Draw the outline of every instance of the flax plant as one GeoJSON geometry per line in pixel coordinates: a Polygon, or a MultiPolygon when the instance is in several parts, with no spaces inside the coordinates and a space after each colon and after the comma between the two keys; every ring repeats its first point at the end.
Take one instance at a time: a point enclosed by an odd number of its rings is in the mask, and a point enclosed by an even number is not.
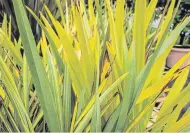
{"type": "Polygon", "coordinates": [[[0,87],[1,104],[0,109],[0,131],[19,132],[38,132],[42,131],[59,132],[146,132],[150,131],[157,132],[175,132],[188,131],[190,124],[190,113],[188,109],[181,117],[181,110],[189,103],[190,85],[185,85],[188,75],[190,67],[189,63],[190,53],[186,55],[174,65],[175,66],[166,72],[164,68],[166,59],[177,39],[180,33],[190,21],[190,17],[184,18],[173,30],[169,30],[179,6],[180,2],[175,6],[176,0],[169,0],[162,15],[160,23],[158,27],[154,32],[151,25],[154,20],[154,12],[158,0],[152,0],[148,3],[147,0],[136,0],[134,12],[130,11],[125,4],[125,0],[117,0],[116,5],[112,5],[109,0],[97,1],[89,0],[87,7],[83,0],[73,2],[69,5],[65,0],[66,9],[64,13],[60,6],[59,11],[63,18],[59,22],[44,4],[45,14],[40,12],[40,18],[29,8],[24,6],[21,0],[14,0],[13,3],[16,19],[20,34],[20,40],[11,39],[11,25],[6,16],[0,29],[0,78],[1,82],[0,87]],[[27,9],[40,26],[42,31],[42,35],[39,42],[36,43],[26,13],[27,9]],[[188,65],[180,70],[180,66],[185,62],[188,65]],[[162,103],[160,108],[154,105],[159,102],[162,103]],[[24,50],[24,55],[20,54],[20,50],[24,50]]]}

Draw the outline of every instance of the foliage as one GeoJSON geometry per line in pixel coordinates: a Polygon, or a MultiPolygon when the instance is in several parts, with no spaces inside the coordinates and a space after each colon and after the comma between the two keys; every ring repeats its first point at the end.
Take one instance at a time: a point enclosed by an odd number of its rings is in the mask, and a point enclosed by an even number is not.
{"type": "MultiPolygon", "coordinates": [[[[55,17],[56,19],[60,19],[60,14],[57,4],[61,5],[64,12],[65,8],[65,3],[61,1],[57,0],[22,0],[26,6],[30,8],[39,16],[39,14],[40,12],[45,13],[44,7],[43,9],[44,4],[48,6],[49,9],[55,17]]],[[[0,18],[2,17],[3,19],[4,14],[8,15],[6,16],[11,16],[12,31],[12,35],[13,35],[17,38],[19,37],[19,33],[18,28],[16,24],[16,19],[12,0],[1,0],[0,3],[0,18]]],[[[39,26],[30,14],[27,11],[27,13],[29,20],[34,36],[36,40],[39,40],[41,35],[41,30],[39,26]]],[[[70,4],[70,0],[66,0],[69,2],[70,4]]],[[[1,19],[0,21],[0,23],[2,19],[1,19]]],[[[59,8],[61,8],[60,6],[59,8]]]]}
{"type": "Polygon", "coordinates": [[[23,5],[22,0],[14,0],[13,4],[21,39],[13,41],[11,41],[11,24],[7,22],[7,17],[5,16],[0,32],[0,73],[0,78],[3,82],[0,86],[0,94],[2,101],[0,111],[1,128],[0,131],[19,132],[37,132],[41,131],[78,132],[86,131],[97,132],[126,131],[137,132],[158,131],[171,132],[186,131],[190,124],[190,114],[188,109],[183,116],[179,117],[182,109],[189,101],[190,85],[183,87],[188,76],[190,65],[182,69],[178,69],[190,56],[190,52],[186,55],[172,68],[168,72],[164,73],[164,69],[165,61],[180,33],[190,21],[190,17],[185,18],[170,32],[171,25],[178,8],[174,8],[175,0],[171,0],[171,4],[165,5],[170,7],[164,11],[159,27],[153,33],[150,25],[152,22],[155,8],[158,0],[152,0],[148,4],[146,0],[136,0],[134,14],[130,13],[125,5],[125,0],[118,0],[115,7],[111,4],[109,0],[101,1],[102,3],[96,0],[94,6],[92,0],[88,0],[88,8],[86,8],[83,0],[69,6],[66,2],[66,13],[59,10],[62,15],[61,21],[58,21],[47,7],[44,6],[47,16],[41,13],[39,18],[31,9],[27,8],[32,15],[36,20],[42,29],[42,35],[39,42],[36,43],[23,5]],[[157,115],[153,117],[152,114],[155,109],[155,104],[165,94],[167,94],[157,115]],[[19,54],[21,49],[24,49],[24,55],[19,54]],[[172,81],[175,83],[171,86],[167,85],[172,81]]]}
{"type": "MultiPolygon", "coordinates": [[[[189,9],[190,5],[190,2],[188,0],[184,0],[181,2],[180,9],[179,11],[178,11],[176,16],[174,20],[174,26],[178,25],[176,24],[178,23],[186,16],[190,16],[190,7],[189,9]]],[[[187,28],[184,28],[180,35],[180,37],[178,38],[177,45],[175,46],[184,47],[190,47],[190,24],[189,24],[185,27],[187,28]]]]}

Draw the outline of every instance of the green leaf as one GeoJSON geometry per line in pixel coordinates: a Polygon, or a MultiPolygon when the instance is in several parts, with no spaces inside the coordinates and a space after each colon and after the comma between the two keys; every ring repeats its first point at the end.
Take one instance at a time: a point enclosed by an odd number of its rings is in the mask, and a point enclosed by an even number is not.
{"type": "Polygon", "coordinates": [[[26,60],[26,56],[24,54],[23,68],[23,99],[25,107],[27,112],[29,112],[29,90],[30,92],[29,87],[29,76],[28,78],[29,74],[28,65],[26,60]]]}
{"type": "Polygon", "coordinates": [[[17,1],[13,1],[14,11],[15,9],[16,18],[24,48],[26,56],[27,61],[31,72],[33,83],[34,81],[35,88],[40,101],[40,104],[43,110],[45,118],[49,127],[50,131],[61,131],[61,127],[59,119],[57,113],[58,113],[58,109],[55,106],[55,101],[53,98],[53,94],[52,94],[50,86],[45,70],[39,55],[38,54],[35,41],[30,26],[25,10],[23,4],[21,0],[15,0],[17,1]]]}
{"type": "MultiPolygon", "coordinates": [[[[117,86],[121,84],[121,83],[128,75],[128,73],[126,73],[124,74],[111,85],[100,97],[100,105],[104,102],[109,94],[114,91],[114,90],[117,86]]],[[[94,107],[94,103],[90,109],[89,107],[89,110],[82,120],[80,122],[76,127],[75,132],[79,132],[83,131],[85,127],[90,120],[91,119],[94,107]]]]}
{"type": "Polygon", "coordinates": [[[16,85],[13,77],[10,71],[7,66],[3,60],[1,56],[0,57],[0,69],[3,82],[5,85],[6,90],[5,88],[5,90],[7,95],[14,107],[16,112],[15,112],[17,115],[20,122],[19,125],[21,127],[22,131],[29,132],[33,132],[33,130],[32,125],[26,110],[19,94],[18,89],[16,85]]]}
{"type": "Polygon", "coordinates": [[[91,122],[91,132],[101,132],[101,124],[102,124],[101,120],[101,116],[100,111],[101,113],[100,104],[100,99],[99,101],[98,91],[96,94],[96,99],[94,107],[94,109],[91,122]]]}
{"type": "Polygon", "coordinates": [[[63,125],[64,123],[63,130],[64,132],[68,132],[70,131],[71,123],[71,99],[72,101],[71,96],[72,96],[71,89],[71,81],[67,65],[65,65],[64,81],[63,96],[63,125]]]}

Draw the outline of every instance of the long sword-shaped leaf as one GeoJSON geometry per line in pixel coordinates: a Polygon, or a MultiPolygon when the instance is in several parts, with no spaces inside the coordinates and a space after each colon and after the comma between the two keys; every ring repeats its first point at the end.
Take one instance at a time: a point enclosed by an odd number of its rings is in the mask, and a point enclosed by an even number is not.
{"type": "Polygon", "coordinates": [[[16,16],[16,18],[19,29],[25,52],[27,61],[29,65],[30,70],[32,75],[32,79],[34,83],[38,96],[40,100],[41,106],[43,110],[45,118],[49,127],[50,131],[61,131],[60,127],[61,127],[57,113],[57,109],[55,106],[53,96],[47,76],[45,72],[45,70],[39,55],[38,54],[35,41],[32,32],[23,4],[21,0],[14,0],[13,3],[16,16]]]}
{"type": "Polygon", "coordinates": [[[141,80],[138,85],[135,93],[137,95],[134,98],[133,102],[137,102],[136,101],[144,85],[147,78],[150,73],[151,68],[154,63],[158,57],[162,54],[164,49],[168,48],[171,44],[175,43],[173,39],[174,38],[178,37],[180,33],[184,28],[190,21],[190,17],[187,18],[178,26],[173,30],[167,38],[168,39],[163,40],[162,43],[163,44],[160,44],[153,55],[150,60],[146,65],[145,71],[144,72],[140,79],[141,79],[141,80]]]}
{"type": "Polygon", "coordinates": [[[63,95],[63,125],[64,123],[63,130],[65,132],[69,132],[71,124],[71,94],[72,96],[71,89],[71,81],[68,68],[65,64],[64,82],[63,95]]]}
{"type": "Polygon", "coordinates": [[[0,68],[2,79],[6,89],[5,88],[6,93],[14,107],[15,111],[15,112],[17,115],[20,122],[19,125],[20,126],[22,131],[28,132],[32,132],[33,131],[32,127],[31,122],[22,102],[21,98],[19,94],[18,89],[16,86],[14,79],[10,71],[7,66],[3,60],[1,56],[0,57],[0,68]]]}
{"type": "Polygon", "coordinates": [[[23,98],[25,107],[27,112],[29,112],[29,76],[28,78],[29,74],[28,66],[25,55],[24,57],[23,66],[23,98]]]}
{"type": "Polygon", "coordinates": [[[91,126],[91,132],[101,132],[101,122],[102,124],[101,120],[101,116],[100,111],[101,113],[100,107],[100,103],[98,93],[97,91],[95,105],[94,104],[94,109],[92,117],[91,126]]]}
{"type": "MultiPolygon", "coordinates": [[[[105,92],[101,95],[99,101],[100,99],[100,106],[103,102],[104,101],[105,101],[108,95],[112,92],[113,92],[113,91],[117,86],[121,84],[121,83],[128,75],[128,73],[126,73],[124,74],[109,87],[105,92]]],[[[77,126],[75,130],[76,132],[80,132],[84,130],[85,127],[90,120],[91,119],[94,107],[94,104],[92,106],[84,117],[81,121],[77,126]]],[[[92,102],[94,103],[94,101],[92,102]]]]}
{"type": "Polygon", "coordinates": [[[154,11],[156,7],[158,0],[151,0],[147,8],[146,15],[147,13],[146,27],[147,28],[150,23],[151,20],[154,13],[154,11]]]}
{"type": "Polygon", "coordinates": [[[135,3],[135,8],[134,21],[133,38],[133,42],[135,45],[136,62],[137,65],[138,63],[136,70],[138,75],[140,71],[141,71],[145,64],[145,51],[146,35],[146,31],[145,27],[146,21],[146,15],[145,17],[146,11],[146,1],[148,0],[136,0],[135,3]]]}

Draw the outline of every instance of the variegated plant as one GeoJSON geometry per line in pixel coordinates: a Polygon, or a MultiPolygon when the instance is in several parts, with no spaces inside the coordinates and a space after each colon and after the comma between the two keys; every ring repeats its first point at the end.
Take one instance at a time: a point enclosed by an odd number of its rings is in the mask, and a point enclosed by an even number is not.
{"type": "Polygon", "coordinates": [[[112,5],[109,0],[100,1],[96,0],[89,0],[87,8],[83,0],[71,4],[71,6],[66,6],[66,12],[62,12],[62,21],[57,21],[45,5],[46,14],[41,14],[39,19],[29,8],[27,8],[39,24],[43,32],[40,41],[36,43],[30,27],[22,0],[14,0],[13,3],[19,29],[20,33],[20,39],[11,41],[11,28],[5,15],[3,24],[0,30],[0,43],[1,49],[0,64],[0,79],[2,82],[0,86],[1,105],[0,110],[0,131],[19,132],[37,132],[41,131],[62,132],[137,132],[159,131],[170,132],[188,131],[190,123],[190,113],[188,109],[183,116],[180,116],[182,110],[186,104],[190,102],[189,98],[190,92],[190,85],[184,86],[189,72],[189,62],[184,69],[179,69],[182,64],[190,58],[190,52],[186,55],[172,68],[166,72],[164,71],[165,61],[183,28],[190,22],[190,17],[186,18],[171,31],[170,30],[171,25],[180,3],[175,7],[176,0],[169,0],[164,11],[159,25],[156,31],[152,32],[151,25],[154,18],[154,12],[158,0],[151,0],[148,4],[146,0],[136,0],[134,13],[128,10],[124,0],[117,0],[116,6],[112,5]],[[163,103],[161,107],[156,107],[155,103],[160,101],[163,103]],[[19,53],[23,48],[24,54],[19,53]]]}

